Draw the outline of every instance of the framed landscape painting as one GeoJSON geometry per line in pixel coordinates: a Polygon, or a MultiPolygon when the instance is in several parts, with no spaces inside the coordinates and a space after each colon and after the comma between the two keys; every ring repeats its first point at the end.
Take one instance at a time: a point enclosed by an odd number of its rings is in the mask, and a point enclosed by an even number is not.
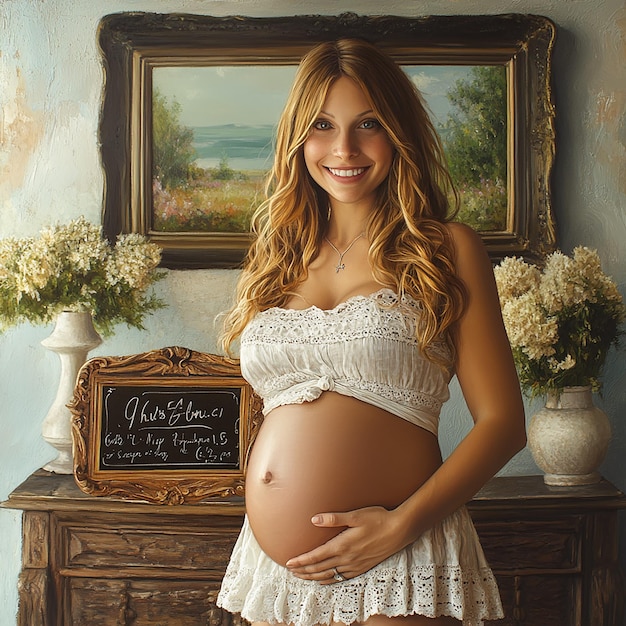
{"type": "Polygon", "coordinates": [[[120,232],[140,232],[163,246],[163,263],[169,267],[238,267],[251,241],[249,231],[251,215],[263,200],[266,175],[272,164],[274,131],[301,56],[318,41],[346,36],[363,36],[389,51],[422,92],[442,141],[461,200],[459,219],[474,227],[481,234],[493,259],[515,253],[535,260],[555,248],[549,181],[554,153],[553,109],[550,86],[550,58],[555,28],[549,20],[535,16],[438,16],[414,19],[389,16],[300,16],[285,18],[217,18],[193,15],[132,13],[106,16],[101,23],[99,35],[107,77],[100,129],[106,183],[104,229],[111,238],[120,232]]]}

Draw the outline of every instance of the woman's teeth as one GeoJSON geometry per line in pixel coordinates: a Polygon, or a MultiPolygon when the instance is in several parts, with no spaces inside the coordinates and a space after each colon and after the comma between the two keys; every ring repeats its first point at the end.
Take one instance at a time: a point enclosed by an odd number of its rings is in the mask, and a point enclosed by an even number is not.
{"type": "Polygon", "coordinates": [[[363,173],[366,168],[360,168],[345,170],[347,169],[338,169],[328,168],[331,173],[336,176],[341,177],[350,177],[357,176],[363,173]]]}

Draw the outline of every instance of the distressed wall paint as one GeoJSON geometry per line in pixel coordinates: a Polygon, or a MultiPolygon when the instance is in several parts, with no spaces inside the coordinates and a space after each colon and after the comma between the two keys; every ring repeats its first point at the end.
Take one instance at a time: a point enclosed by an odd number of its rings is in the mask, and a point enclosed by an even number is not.
{"type": "MultiPolygon", "coordinates": [[[[28,105],[24,79],[19,67],[15,64],[12,68],[13,73],[10,77],[7,71],[7,79],[4,87],[4,96],[7,100],[0,113],[0,143],[3,147],[0,159],[0,197],[10,197],[12,190],[20,189],[26,182],[28,166],[31,162],[32,154],[37,150],[43,134],[44,124],[43,113],[32,110],[28,105]],[[9,101],[10,95],[14,96],[13,101],[9,101]]],[[[4,211],[15,207],[3,205],[3,221],[9,222],[9,217],[4,211]]]]}
{"type": "MultiPolygon", "coordinates": [[[[190,12],[217,15],[269,16],[345,12],[410,15],[511,12],[544,14],[557,22],[558,32],[554,58],[557,142],[553,189],[560,245],[567,252],[580,243],[598,248],[606,270],[615,277],[623,294],[626,290],[626,171],[626,10],[622,0],[514,0],[461,2],[457,0],[388,0],[382,9],[379,0],[343,0],[340,10],[333,0],[35,0],[0,0],[0,237],[32,234],[51,221],[64,221],[82,215],[97,223],[100,218],[104,183],[99,158],[97,132],[104,76],[96,43],[97,24],[104,14],[122,11],[190,12]]],[[[59,358],[39,345],[52,329],[23,325],[0,337],[0,501],[31,473],[55,455],[41,437],[41,422],[54,397],[59,373],[59,358]]],[[[146,320],[146,332],[121,328],[91,355],[139,353],[171,344],[211,352],[218,352],[213,325],[215,316],[227,307],[237,276],[233,270],[173,271],[158,286],[158,292],[171,306],[146,320]]],[[[626,418],[626,352],[611,353],[607,365],[604,394],[598,401],[613,420],[613,436],[603,473],[624,490],[626,486],[626,418]]],[[[14,626],[17,603],[17,577],[20,566],[20,515],[14,511],[0,510],[0,625],[14,626]]],[[[470,419],[456,384],[441,419],[442,449],[447,456],[471,426],[470,419]]],[[[527,450],[522,452],[505,468],[504,473],[539,473],[527,450]]],[[[626,520],[621,523],[622,562],[626,568],[626,520]]],[[[527,405],[528,416],[539,406],[527,405]]]]}
{"type": "MultiPolygon", "coordinates": [[[[597,96],[596,105],[596,123],[600,132],[603,136],[598,138],[598,158],[608,169],[614,173],[616,185],[621,193],[626,193],[626,120],[623,113],[626,108],[626,90],[621,89],[605,93],[601,91],[597,96]]],[[[626,53],[621,56],[626,63],[626,53]]]]}
{"type": "Polygon", "coordinates": [[[622,194],[626,193],[626,117],[623,113],[626,109],[626,74],[623,69],[626,64],[626,7],[622,8],[614,13],[609,27],[611,35],[600,40],[600,55],[614,59],[621,65],[622,71],[617,74],[612,74],[607,67],[603,66],[600,75],[592,82],[591,87],[597,89],[594,124],[598,131],[597,139],[598,160],[607,168],[607,174],[611,174],[616,186],[622,194]]]}

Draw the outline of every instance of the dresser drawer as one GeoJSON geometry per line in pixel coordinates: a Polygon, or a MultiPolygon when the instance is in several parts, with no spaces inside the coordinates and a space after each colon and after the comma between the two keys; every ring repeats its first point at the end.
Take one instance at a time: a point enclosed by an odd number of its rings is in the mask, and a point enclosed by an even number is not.
{"type": "Polygon", "coordinates": [[[228,614],[216,606],[216,602],[219,585],[215,583],[209,584],[201,581],[151,580],[133,580],[129,581],[83,578],[72,578],[65,581],[66,611],[60,623],[64,626],[110,626],[114,624],[138,626],[205,626],[209,624],[218,624],[222,626],[243,626],[243,620],[228,614]]]}
{"type": "Polygon", "coordinates": [[[84,523],[80,524],[64,523],[58,527],[63,536],[64,553],[60,555],[60,566],[66,568],[101,568],[128,569],[137,568],[199,571],[212,578],[220,579],[227,564],[239,531],[236,520],[230,525],[219,527],[208,521],[206,525],[187,525],[182,517],[180,522],[167,525],[148,525],[112,524],[102,525],[84,523]]]}
{"type": "MultiPolygon", "coordinates": [[[[580,626],[581,620],[579,607],[581,602],[580,593],[580,585],[577,576],[566,575],[528,576],[498,576],[497,578],[505,614],[504,619],[486,623],[493,626],[580,626]]],[[[588,626],[601,626],[597,624],[588,626]]]]}
{"type": "Polygon", "coordinates": [[[494,571],[503,573],[546,572],[555,571],[576,573],[581,570],[582,521],[578,516],[556,521],[542,521],[538,520],[501,522],[476,522],[476,527],[488,561],[494,571]]]}

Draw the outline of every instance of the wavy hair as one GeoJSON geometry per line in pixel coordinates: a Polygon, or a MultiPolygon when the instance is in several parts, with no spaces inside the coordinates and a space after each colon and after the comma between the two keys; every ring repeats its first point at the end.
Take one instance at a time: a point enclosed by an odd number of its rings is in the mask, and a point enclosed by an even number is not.
{"type": "Polygon", "coordinates": [[[428,349],[436,342],[444,341],[452,349],[451,333],[464,308],[466,297],[464,286],[455,273],[453,244],[445,224],[456,215],[457,196],[448,171],[441,143],[427,112],[421,95],[405,72],[388,56],[372,44],[359,39],[341,39],[316,45],[302,60],[277,127],[274,164],[266,184],[267,199],[252,216],[252,230],[254,237],[237,288],[235,306],[225,317],[223,343],[226,351],[256,313],[274,306],[283,306],[307,275],[307,266],[317,255],[327,228],[328,195],[311,179],[304,161],[303,146],[333,83],[341,76],[351,77],[363,90],[394,148],[394,156],[388,176],[378,189],[376,201],[365,231],[370,244],[369,259],[375,279],[383,285],[395,288],[398,294],[408,294],[420,303],[423,311],[417,339],[424,352],[436,361],[441,351],[428,349]]]}

